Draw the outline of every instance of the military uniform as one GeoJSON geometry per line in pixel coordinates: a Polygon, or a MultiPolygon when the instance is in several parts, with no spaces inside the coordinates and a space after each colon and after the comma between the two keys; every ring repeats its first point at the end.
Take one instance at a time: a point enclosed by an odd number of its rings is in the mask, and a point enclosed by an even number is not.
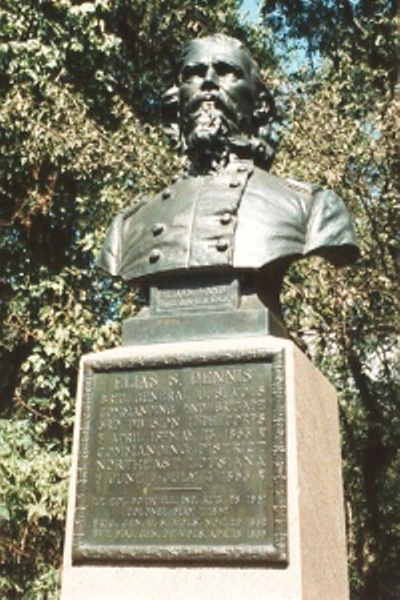
{"type": "Polygon", "coordinates": [[[232,160],[221,172],[200,176],[185,176],[157,195],[129,208],[114,219],[97,262],[99,267],[113,275],[118,275],[127,281],[154,280],[155,275],[171,273],[220,270],[224,272],[232,270],[247,271],[258,270],[280,259],[285,259],[286,264],[305,255],[320,254],[337,266],[347,265],[357,257],[358,249],[349,214],[341,199],[332,191],[308,184],[279,178],[257,167],[249,160],[232,160]]]}

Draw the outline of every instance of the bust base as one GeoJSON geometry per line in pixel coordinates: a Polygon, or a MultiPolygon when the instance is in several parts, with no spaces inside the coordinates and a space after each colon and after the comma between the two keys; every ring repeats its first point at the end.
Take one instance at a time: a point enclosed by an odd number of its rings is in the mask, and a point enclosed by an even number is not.
{"type": "MultiPolygon", "coordinates": [[[[73,458],[73,466],[63,570],[62,600],[77,600],[81,598],[102,600],[139,598],[145,600],[184,600],[189,596],[195,600],[206,598],[240,600],[250,594],[255,600],[314,599],[326,598],[341,600],[348,598],[348,590],[338,411],[335,390],[292,342],[268,336],[252,336],[240,340],[214,339],[211,346],[213,352],[229,352],[233,346],[243,349],[249,354],[266,349],[284,354],[286,436],[288,565],[245,565],[224,564],[220,566],[196,565],[161,565],[108,564],[74,565],[72,561],[72,539],[75,514],[75,501],[83,378],[80,378],[73,458]]],[[[136,356],[145,361],[162,355],[189,352],[204,356],[211,350],[208,340],[147,345],[119,348],[83,358],[82,364],[92,360],[117,361],[136,356]]]]}

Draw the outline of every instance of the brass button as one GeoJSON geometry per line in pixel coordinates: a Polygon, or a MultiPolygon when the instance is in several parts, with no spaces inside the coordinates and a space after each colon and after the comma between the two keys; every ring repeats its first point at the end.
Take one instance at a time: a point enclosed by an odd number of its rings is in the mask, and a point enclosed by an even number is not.
{"type": "Polygon", "coordinates": [[[152,227],[152,232],[154,236],[157,236],[164,232],[165,228],[165,225],[162,223],[155,223],[152,227]]]}
{"type": "Polygon", "coordinates": [[[240,186],[240,181],[236,180],[232,180],[229,185],[232,188],[236,188],[240,186]]]}
{"type": "Polygon", "coordinates": [[[232,216],[228,213],[226,213],[220,216],[220,222],[222,225],[226,225],[230,224],[232,220],[232,216]]]}
{"type": "Polygon", "coordinates": [[[221,252],[223,252],[227,250],[229,246],[229,242],[225,239],[221,239],[217,241],[216,246],[217,250],[221,252]]]}
{"type": "Polygon", "coordinates": [[[171,190],[168,188],[166,188],[162,193],[161,195],[163,200],[170,198],[171,194],[171,190]]]}
{"type": "Polygon", "coordinates": [[[152,249],[149,255],[149,259],[150,263],[154,263],[158,261],[161,258],[162,254],[160,250],[158,249],[152,249]]]}

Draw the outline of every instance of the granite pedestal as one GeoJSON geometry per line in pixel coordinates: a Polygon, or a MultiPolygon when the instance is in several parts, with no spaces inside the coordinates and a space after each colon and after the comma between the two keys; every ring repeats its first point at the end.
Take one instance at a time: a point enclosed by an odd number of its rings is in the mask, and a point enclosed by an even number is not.
{"type": "Polygon", "coordinates": [[[156,298],[142,316],[125,325],[123,347],[83,357],[80,376],[62,585],[62,599],[190,599],[238,600],[250,595],[255,599],[346,599],[348,591],[338,412],[335,390],[292,342],[270,334],[279,325],[251,295],[236,306],[226,306],[219,312],[217,303],[206,301],[205,316],[184,306],[179,317],[156,298]],[[202,319],[207,318],[208,332],[203,336],[202,319]],[[234,322],[229,325],[229,312],[234,322]]]}

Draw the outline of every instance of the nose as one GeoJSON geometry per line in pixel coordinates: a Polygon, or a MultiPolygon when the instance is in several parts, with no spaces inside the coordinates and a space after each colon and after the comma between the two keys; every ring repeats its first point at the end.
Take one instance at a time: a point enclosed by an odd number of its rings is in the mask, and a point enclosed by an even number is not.
{"type": "Polygon", "coordinates": [[[208,67],[204,77],[203,82],[201,87],[206,90],[213,89],[215,89],[219,87],[219,79],[217,74],[215,70],[212,65],[208,65],[208,67]]]}

